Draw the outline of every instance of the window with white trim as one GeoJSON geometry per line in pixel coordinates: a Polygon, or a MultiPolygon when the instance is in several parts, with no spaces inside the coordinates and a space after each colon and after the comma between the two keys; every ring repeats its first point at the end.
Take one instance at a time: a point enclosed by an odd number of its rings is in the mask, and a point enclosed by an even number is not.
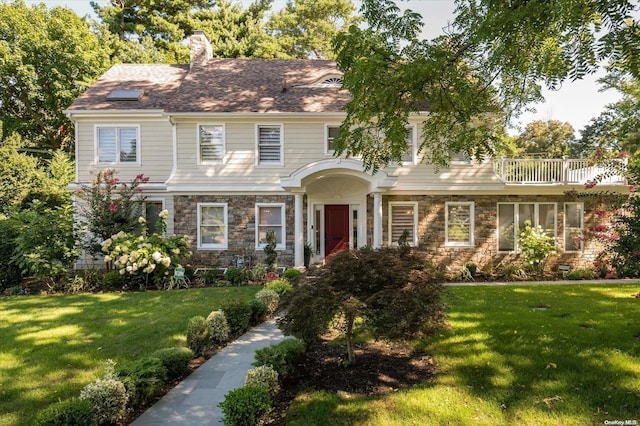
{"type": "Polygon", "coordinates": [[[145,199],[144,204],[144,213],[146,221],[148,234],[159,233],[158,224],[160,211],[161,213],[164,208],[164,200],[145,199]]]}
{"type": "Polygon", "coordinates": [[[285,204],[279,203],[261,203],[256,205],[256,248],[263,248],[267,244],[266,237],[267,231],[271,229],[275,232],[276,240],[276,249],[285,249],[286,243],[285,237],[286,233],[285,224],[285,204]]]}
{"type": "Polygon", "coordinates": [[[325,125],[325,151],[328,153],[333,153],[334,149],[334,142],[335,138],[339,135],[340,125],[325,125]]]}
{"type": "Polygon", "coordinates": [[[225,130],[224,125],[220,124],[218,125],[199,125],[198,128],[199,152],[199,163],[202,164],[222,163],[224,161],[225,149],[225,130]]]}
{"type": "Polygon", "coordinates": [[[123,163],[137,163],[139,158],[139,128],[136,126],[96,126],[96,161],[99,163],[108,163],[112,164],[123,163]]]}
{"type": "Polygon", "coordinates": [[[406,237],[406,241],[409,245],[413,246],[417,245],[418,239],[417,235],[418,215],[418,202],[389,202],[389,245],[398,245],[398,242],[405,233],[406,237]]]}
{"type": "Polygon", "coordinates": [[[257,154],[258,164],[263,165],[283,165],[282,125],[257,125],[257,154]]]}
{"type": "Polygon", "coordinates": [[[228,212],[226,203],[198,203],[198,238],[197,245],[199,249],[227,249],[228,245],[228,212]]]}
{"type": "Polygon", "coordinates": [[[407,146],[406,152],[402,154],[401,158],[402,164],[415,164],[416,140],[416,130],[415,126],[411,126],[407,128],[406,144],[407,146]]]}
{"type": "Polygon", "coordinates": [[[582,251],[584,247],[583,235],[584,229],[584,204],[577,202],[568,202],[564,204],[564,252],[575,252],[582,251]]]}
{"type": "Polygon", "coordinates": [[[502,252],[509,251],[518,251],[518,237],[520,230],[524,228],[527,220],[535,227],[540,226],[546,235],[551,237],[556,238],[556,226],[557,208],[556,203],[498,203],[498,251],[502,252]]]}
{"type": "Polygon", "coordinates": [[[474,202],[445,202],[445,245],[450,246],[457,246],[466,247],[474,245],[474,202]]]}

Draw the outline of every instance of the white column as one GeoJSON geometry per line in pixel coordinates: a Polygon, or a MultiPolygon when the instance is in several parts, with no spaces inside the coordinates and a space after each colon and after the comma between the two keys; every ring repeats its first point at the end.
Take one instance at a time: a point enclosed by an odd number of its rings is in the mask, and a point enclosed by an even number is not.
{"type": "Polygon", "coordinates": [[[294,209],[295,220],[294,225],[294,267],[300,267],[304,266],[304,244],[303,221],[303,193],[294,193],[295,198],[294,209]]]}
{"type": "Polygon", "coordinates": [[[382,202],[381,193],[373,193],[374,200],[373,207],[373,248],[380,248],[382,244],[382,202]]]}

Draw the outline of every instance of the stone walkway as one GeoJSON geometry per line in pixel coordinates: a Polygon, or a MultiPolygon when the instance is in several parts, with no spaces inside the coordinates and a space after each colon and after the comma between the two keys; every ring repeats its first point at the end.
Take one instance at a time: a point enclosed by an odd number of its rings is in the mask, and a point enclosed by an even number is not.
{"type": "Polygon", "coordinates": [[[223,416],[218,404],[228,392],[241,386],[246,372],[251,368],[254,361],[254,354],[256,350],[284,341],[284,336],[272,319],[252,329],[227,346],[208,360],[132,423],[133,426],[162,425],[197,426],[214,425],[221,425],[223,416]]]}

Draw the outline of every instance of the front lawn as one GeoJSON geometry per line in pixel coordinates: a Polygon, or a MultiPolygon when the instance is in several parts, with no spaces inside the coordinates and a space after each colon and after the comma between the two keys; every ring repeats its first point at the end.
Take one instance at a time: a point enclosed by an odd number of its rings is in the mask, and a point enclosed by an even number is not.
{"type": "Polygon", "coordinates": [[[118,293],[16,297],[0,298],[0,425],[30,425],[36,412],[54,402],[79,395],[83,386],[101,376],[104,361],[110,358],[121,364],[146,356],[158,349],[186,345],[185,337],[188,319],[197,315],[206,316],[227,300],[236,299],[252,300],[259,287],[231,287],[133,293],[118,293]]]}
{"type": "Polygon", "coordinates": [[[415,344],[434,357],[438,371],[434,380],[412,388],[378,397],[362,397],[325,392],[312,392],[299,395],[287,413],[287,423],[294,425],[410,425],[414,424],[447,425],[513,425],[571,425],[604,424],[605,420],[640,420],[640,299],[632,297],[640,291],[640,285],[583,285],[566,286],[546,285],[526,285],[510,287],[451,287],[447,291],[450,330],[415,344]]]}

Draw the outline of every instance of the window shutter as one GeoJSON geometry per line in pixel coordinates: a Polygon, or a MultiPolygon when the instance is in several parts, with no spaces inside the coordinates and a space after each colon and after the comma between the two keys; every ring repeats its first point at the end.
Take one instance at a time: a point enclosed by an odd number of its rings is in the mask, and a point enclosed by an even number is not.
{"type": "Polygon", "coordinates": [[[280,127],[273,127],[261,126],[259,129],[259,161],[262,163],[279,163],[281,159],[280,154],[281,149],[280,142],[280,127]]]}
{"type": "Polygon", "coordinates": [[[200,153],[202,162],[213,161],[222,161],[224,153],[224,137],[223,126],[200,126],[200,153]]]}
{"type": "Polygon", "coordinates": [[[391,207],[392,214],[391,241],[395,244],[402,235],[405,230],[408,232],[407,238],[407,242],[414,242],[414,207],[410,205],[395,205],[391,207]]]}

